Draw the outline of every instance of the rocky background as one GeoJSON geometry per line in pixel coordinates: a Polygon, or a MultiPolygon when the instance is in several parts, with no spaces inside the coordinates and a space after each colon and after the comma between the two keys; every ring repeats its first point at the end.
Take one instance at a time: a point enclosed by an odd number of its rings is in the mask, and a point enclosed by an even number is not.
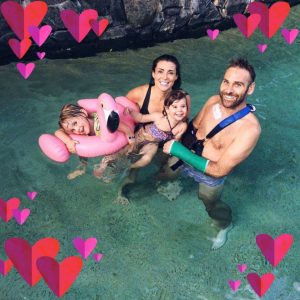
{"type": "MultiPolygon", "coordinates": [[[[248,4],[254,0],[131,0],[92,0],[88,1],[78,0],[48,0],[48,13],[40,26],[48,24],[53,28],[52,34],[40,49],[34,44],[22,60],[36,59],[35,51],[46,51],[48,58],[63,57],[71,57],[91,55],[101,51],[112,51],[153,45],[157,42],[168,41],[180,38],[197,37],[205,35],[208,28],[226,29],[235,25],[231,17],[237,13],[246,13],[248,4]],[[81,43],[77,42],[66,29],[60,17],[60,11],[70,9],[79,13],[88,8],[97,10],[100,17],[106,17],[109,21],[109,26],[100,38],[91,31],[81,43]]],[[[14,55],[8,45],[8,40],[16,37],[0,13],[0,64],[18,60],[14,55]]],[[[33,1],[25,0],[15,1],[24,6],[33,1]]],[[[290,6],[300,3],[300,0],[289,0],[290,6]]],[[[260,2],[270,4],[278,1],[269,0],[260,2]]],[[[0,0],[0,4],[5,1],[0,0]]]]}

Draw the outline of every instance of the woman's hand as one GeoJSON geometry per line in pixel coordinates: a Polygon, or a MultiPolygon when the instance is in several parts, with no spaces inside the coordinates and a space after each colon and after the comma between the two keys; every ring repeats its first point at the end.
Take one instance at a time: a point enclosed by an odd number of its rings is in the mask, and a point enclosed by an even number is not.
{"type": "Polygon", "coordinates": [[[75,140],[72,140],[68,141],[65,143],[67,148],[70,153],[76,154],[76,144],[79,144],[79,142],[75,140]]]}

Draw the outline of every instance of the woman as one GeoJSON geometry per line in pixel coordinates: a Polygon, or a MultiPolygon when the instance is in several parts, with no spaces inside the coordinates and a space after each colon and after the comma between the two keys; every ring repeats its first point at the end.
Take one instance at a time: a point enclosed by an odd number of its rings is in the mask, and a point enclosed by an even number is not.
{"type": "MultiPolygon", "coordinates": [[[[151,78],[149,84],[145,84],[132,89],[127,93],[126,97],[138,105],[140,109],[140,114],[149,114],[162,111],[164,106],[164,101],[169,92],[173,89],[179,89],[181,85],[181,80],[180,65],[176,57],[166,54],[164,54],[156,58],[153,62],[152,67],[151,78]]],[[[124,193],[124,187],[130,183],[133,183],[136,175],[135,171],[131,171],[128,177],[121,183],[118,195],[118,198],[121,202],[128,201],[124,193]]],[[[187,98],[188,113],[189,115],[191,104],[190,95],[186,95],[186,100],[187,98]]]]}

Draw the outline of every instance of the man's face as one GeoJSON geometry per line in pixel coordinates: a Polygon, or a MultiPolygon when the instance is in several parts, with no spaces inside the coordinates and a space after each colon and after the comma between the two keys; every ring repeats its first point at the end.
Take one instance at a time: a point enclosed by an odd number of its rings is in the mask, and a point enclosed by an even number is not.
{"type": "Polygon", "coordinates": [[[250,95],[254,90],[254,83],[252,83],[250,75],[248,71],[244,69],[241,69],[237,67],[232,67],[227,69],[224,75],[224,77],[220,87],[219,95],[220,95],[222,105],[226,108],[234,109],[235,108],[245,101],[247,94],[250,95]]]}

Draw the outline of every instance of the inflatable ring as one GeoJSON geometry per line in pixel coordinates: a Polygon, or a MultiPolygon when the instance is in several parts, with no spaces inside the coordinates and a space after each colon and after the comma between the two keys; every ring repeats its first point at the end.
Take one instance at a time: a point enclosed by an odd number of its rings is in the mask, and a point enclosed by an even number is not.
{"type": "MultiPolygon", "coordinates": [[[[120,131],[111,132],[108,128],[107,123],[109,116],[118,113],[121,121],[134,131],[134,122],[131,116],[122,114],[126,106],[134,110],[139,111],[136,105],[125,97],[116,97],[115,101],[113,97],[103,92],[97,99],[82,99],[77,102],[79,106],[83,107],[89,114],[97,112],[100,124],[100,136],[89,136],[70,134],[71,138],[79,142],[76,146],[76,152],[79,156],[91,158],[115,153],[125,146],[128,142],[126,136],[120,131]]],[[[39,145],[42,151],[47,157],[56,162],[64,163],[69,159],[70,154],[65,144],[59,139],[53,135],[49,134],[42,134],[39,139],[39,145]]]]}

